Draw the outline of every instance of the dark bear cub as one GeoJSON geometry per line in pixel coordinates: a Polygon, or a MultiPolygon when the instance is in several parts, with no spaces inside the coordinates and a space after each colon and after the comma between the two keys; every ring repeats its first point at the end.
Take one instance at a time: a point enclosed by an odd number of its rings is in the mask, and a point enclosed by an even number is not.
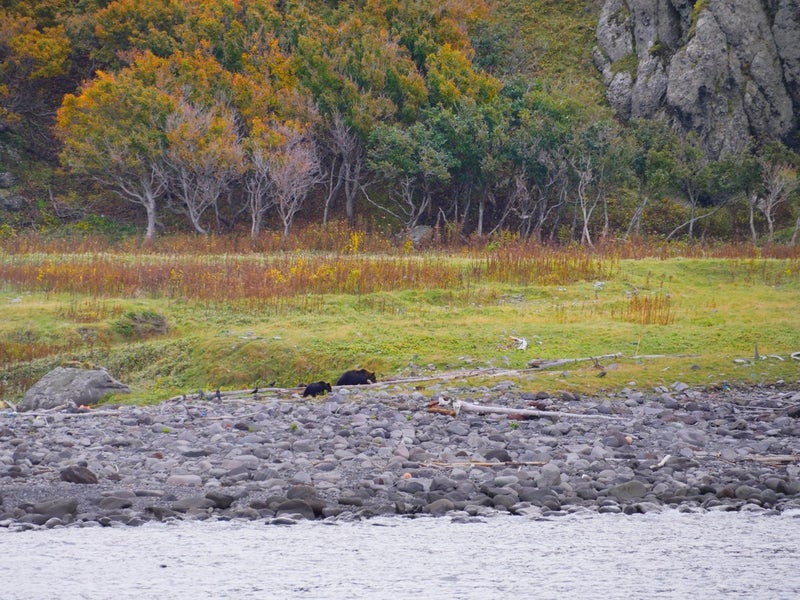
{"type": "Polygon", "coordinates": [[[370,372],[363,368],[356,370],[349,370],[342,374],[339,378],[336,385],[340,386],[343,385],[363,385],[376,382],[376,377],[374,372],[370,372]]]}
{"type": "Polygon", "coordinates": [[[310,396],[315,397],[318,395],[322,395],[332,391],[331,385],[324,381],[319,381],[314,383],[307,385],[302,395],[303,397],[310,396]]]}

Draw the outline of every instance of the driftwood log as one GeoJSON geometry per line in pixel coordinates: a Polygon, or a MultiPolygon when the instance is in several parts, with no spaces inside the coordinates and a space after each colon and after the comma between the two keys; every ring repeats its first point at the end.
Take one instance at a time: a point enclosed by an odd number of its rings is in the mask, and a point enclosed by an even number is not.
{"type": "Polygon", "coordinates": [[[500,414],[509,415],[532,416],[558,417],[584,419],[601,419],[620,420],[623,418],[618,416],[596,414],[574,413],[559,411],[551,411],[535,409],[514,408],[486,405],[481,405],[467,402],[460,400],[456,400],[452,402],[453,408],[452,413],[456,416],[461,412],[469,412],[483,414],[500,414]]]}
{"type": "Polygon", "coordinates": [[[506,467],[537,466],[544,466],[549,461],[457,461],[453,462],[437,461],[429,462],[421,463],[421,466],[440,468],[461,468],[478,466],[483,467],[497,467],[501,466],[506,467]]]}
{"type": "Polygon", "coordinates": [[[740,458],[741,461],[750,461],[767,464],[780,465],[797,462],[800,461],[800,455],[750,455],[740,458]]]}
{"type": "Polygon", "coordinates": [[[597,364],[598,359],[603,359],[618,358],[623,356],[621,352],[617,352],[617,353],[588,357],[553,359],[535,359],[528,362],[528,366],[534,369],[540,369],[556,367],[568,364],[591,361],[597,364]]]}

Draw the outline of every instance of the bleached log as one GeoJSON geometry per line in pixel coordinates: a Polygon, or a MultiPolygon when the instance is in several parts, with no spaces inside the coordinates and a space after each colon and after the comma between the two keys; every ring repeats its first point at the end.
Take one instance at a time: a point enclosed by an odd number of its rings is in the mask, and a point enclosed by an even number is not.
{"type": "Polygon", "coordinates": [[[651,470],[656,470],[661,468],[665,466],[672,456],[669,454],[667,454],[656,464],[651,467],[651,470]]]}
{"type": "Polygon", "coordinates": [[[469,412],[483,414],[499,414],[529,416],[562,417],[566,418],[591,419],[599,419],[620,420],[624,418],[611,415],[590,414],[565,412],[559,411],[547,411],[535,409],[514,408],[474,404],[460,400],[457,400],[452,403],[457,416],[461,412],[469,412]]]}
{"type": "Polygon", "coordinates": [[[673,358],[693,358],[700,357],[700,354],[648,354],[644,355],[634,355],[629,357],[630,359],[635,360],[650,359],[673,358]]]}
{"type": "Polygon", "coordinates": [[[548,463],[545,461],[501,461],[497,462],[487,461],[458,461],[454,462],[435,461],[422,463],[421,466],[429,467],[450,468],[461,468],[477,466],[482,467],[490,467],[501,466],[508,467],[531,466],[542,466],[548,463]]]}
{"type": "Polygon", "coordinates": [[[528,362],[528,366],[535,369],[556,367],[579,362],[586,362],[590,361],[595,362],[600,359],[618,358],[622,356],[621,351],[616,353],[589,357],[554,359],[549,360],[541,359],[532,360],[528,362]]]}
{"type": "Polygon", "coordinates": [[[100,416],[118,416],[120,413],[116,410],[91,409],[83,412],[44,412],[40,411],[18,412],[10,413],[10,416],[21,417],[64,417],[68,418],[77,417],[100,416]]]}
{"type": "Polygon", "coordinates": [[[217,399],[222,400],[230,400],[251,399],[257,396],[267,395],[274,394],[272,395],[291,393],[302,391],[303,387],[293,388],[289,388],[268,387],[266,388],[258,388],[257,393],[251,389],[220,391],[218,399],[215,391],[201,392],[194,392],[171,397],[166,402],[191,401],[195,401],[199,400],[208,401],[217,399]]]}
{"type": "Polygon", "coordinates": [[[800,455],[748,455],[741,458],[740,461],[751,461],[768,464],[783,464],[796,462],[800,461],[800,455]]]}

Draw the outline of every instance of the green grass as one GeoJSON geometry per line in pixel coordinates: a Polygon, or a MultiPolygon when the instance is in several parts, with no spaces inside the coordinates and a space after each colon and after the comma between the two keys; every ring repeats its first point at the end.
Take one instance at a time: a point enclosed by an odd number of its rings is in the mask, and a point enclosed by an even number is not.
{"type": "MultiPolygon", "coordinates": [[[[305,293],[301,288],[273,303],[235,298],[192,300],[178,293],[114,294],[113,289],[91,296],[77,292],[52,292],[32,284],[4,283],[0,289],[0,398],[16,402],[30,385],[52,368],[69,360],[101,365],[132,388],[132,394],[116,401],[153,402],[200,389],[239,389],[272,383],[283,388],[321,379],[332,381],[345,369],[365,366],[384,380],[460,369],[505,368],[520,372],[503,375],[524,390],[595,392],[633,386],[646,389],[679,381],[698,386],[769,384],[781,380],[793,385],[800,382],[800,363],[788,355],[800,350],[800,268],[797,259],[736,258],[722,259],[683,258],[623,260],[599,258],[597,266],[604,276],[542,284],[515,275],[508,281],[495,281],[486,272],[465,287],[452,278],[442,278],[443,287],[421,288],[396,282],[394,288],[370,293],[305,293]],[[529,371],[528,362],[537,359],[585,358],[618,353],[621,357],[601,360],[607,376],[599,378],[591,360],[552,369],[529,371]],[[164,320],[166,330],[119,326],[137,314],[164,320]],[[526,351],[516,350],[511,335],[529,340],[526,351]],[[755,345],[763,358],[754,360],[755,345]]],[[[463,267],[470,261],[461,254],[438,254],[436,268],[463,267]]],[[[486,375],[468,378],[470,386],[496,380],[486,375]]],[[[45,257],[26,256],[32,261],[45,261],[45,257]]],[[[387,256],[373,257],[385,266],[387,256]]],[[[365,254],[361,259],[367,265],[373,258],[365,254]]]]}

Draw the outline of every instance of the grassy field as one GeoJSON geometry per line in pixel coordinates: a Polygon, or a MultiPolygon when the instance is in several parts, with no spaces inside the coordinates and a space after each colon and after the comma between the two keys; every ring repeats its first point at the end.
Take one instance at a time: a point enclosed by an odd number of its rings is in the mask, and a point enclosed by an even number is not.
{"type": "Polygon", "coordinates": [[[290,387],[321,379],[332,381],[345,369],[363,367],[377,371],[379,378],[431,377],[417,384],[423,389],[447,371],[471,370],[470,386],[511,378],[524,390],[592,392],[636,386],[642,390],[679,381],[700,386],[800,383],[800,362],[789,355],[800,350],[800,256],[793,250],[778,258],[751,248],[616,247],[590,253],[579,248],[553,249],[512,242],[418,252],[406,246],[392,249],[366,237],[355,241],[350,233],[321,250],[243,248],[230,241],[173,239],[146,250],[98,241],[4,243],[0,249],[0,398],[15,402],[40,377],[59,364],[100,364],[134,390],[124,401],[152,402],[201,389],[242,389],[254,386],[290,387]],[[551,368],[530,369],[531,360],[589,359],[551,368]],[[527,348],[518,350],[515,338],[527,340],[527,348]]]}

